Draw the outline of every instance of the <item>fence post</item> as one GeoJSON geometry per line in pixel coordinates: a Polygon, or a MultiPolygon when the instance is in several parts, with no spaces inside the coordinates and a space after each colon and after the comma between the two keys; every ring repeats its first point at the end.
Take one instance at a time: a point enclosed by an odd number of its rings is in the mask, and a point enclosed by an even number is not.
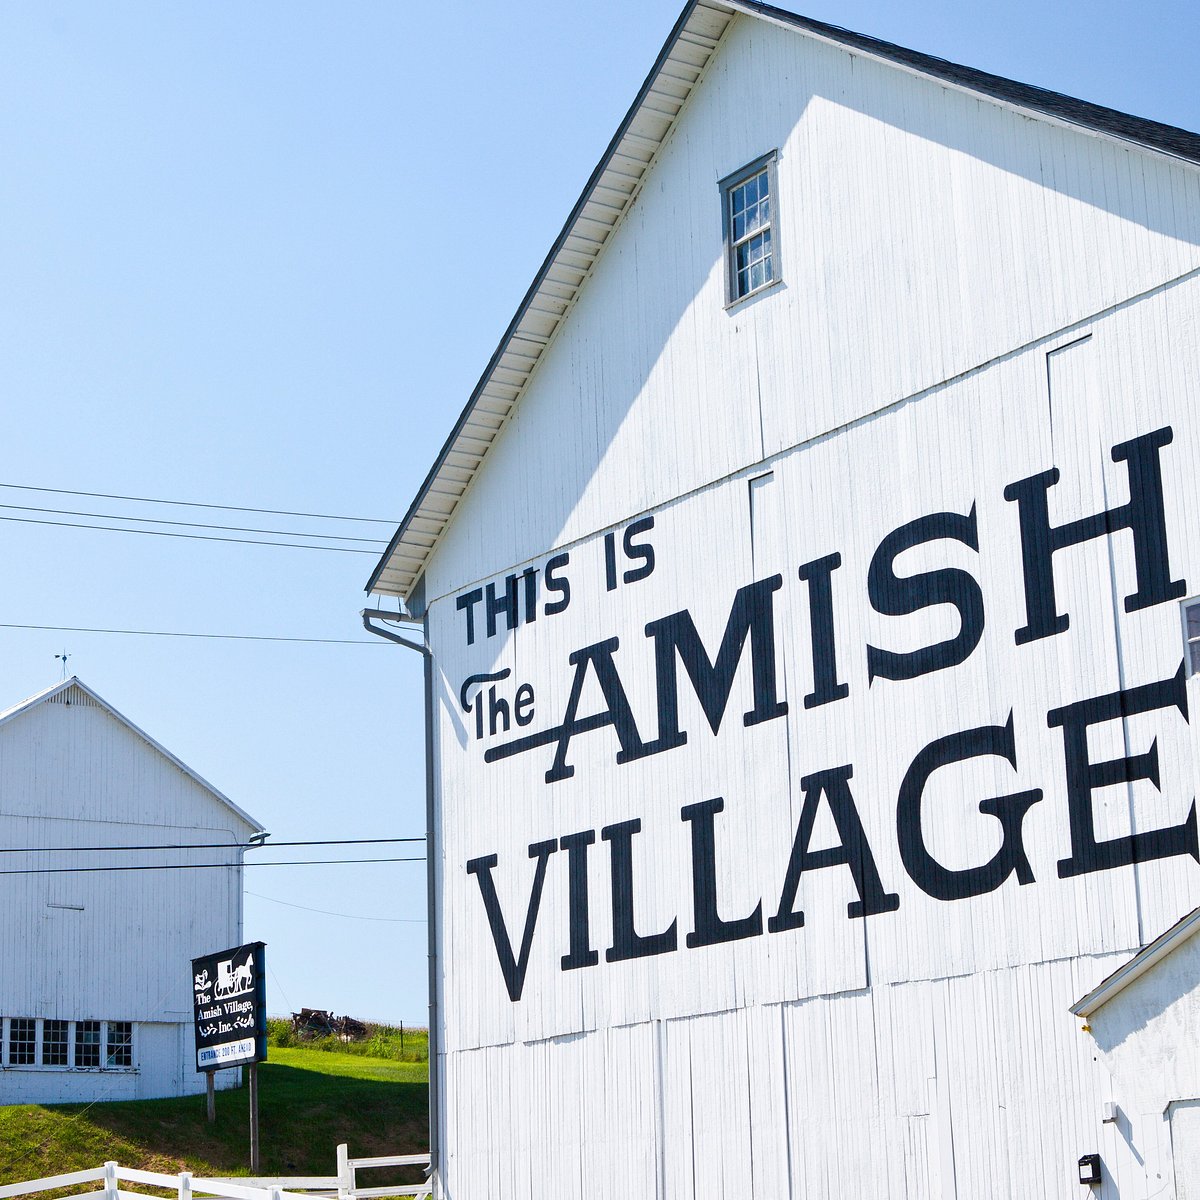
{"type": "Polygon", "coordinates": [[[179,1174],[178,1196],[178,1200],[192,1200],[192,1176],[190,1172],[184,1171],[179,1174]]]}
{"type": "Polygon", "coordinates": [[[281,1194],[282,1190],[279,1185],[269,1187],[269,1192],[270,1200],[281,1200],[281,1194]]]}
{"type": "Polygon", "coordinates": [[[103,1193],[106,1200],[118,1200],[118,1182],[117,1173],[118,1163],[114,1161],[109,1161],[104,1164],[104,1186],[103,1193]]]}
{"type": "Polygon", "coordinates": [[[348,1145],[343,1143],[337,1146],[338,1200],[349,1200],[354,1190],[355,1181],[353,1173],[349,1164],[348,1145]]]}

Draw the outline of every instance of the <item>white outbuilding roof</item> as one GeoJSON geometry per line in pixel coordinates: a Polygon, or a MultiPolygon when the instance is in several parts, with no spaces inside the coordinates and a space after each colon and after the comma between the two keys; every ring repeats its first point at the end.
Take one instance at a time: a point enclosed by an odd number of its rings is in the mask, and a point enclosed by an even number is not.
{"type": "Polygon", "coordinates": [[[1072,1006],[1071,1013],[1086,1019],[1200,931],[1200,908],[1196,908],[1151,942],[1072,1006]]]}
{"type": "Polygon", "coordinates": [[[40,705],[53,702],[98,707],[106,712],[211,795],[253,832],[262,832],[265,828],[220,791],[76,677],[72,677],[38,693],[5,710],[0,712],[0,728],[40,705]]]}

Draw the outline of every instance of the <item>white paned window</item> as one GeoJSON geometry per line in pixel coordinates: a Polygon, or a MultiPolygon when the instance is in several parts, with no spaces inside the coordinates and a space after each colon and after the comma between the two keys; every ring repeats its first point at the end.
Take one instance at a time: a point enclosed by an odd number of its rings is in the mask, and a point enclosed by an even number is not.
{"type": "Polygon", "coordinates": [[[26,1018],[12,1018],[9,1024],[8,1049],[8,1066],[33,1065],[36,1060],[36,1019],[26,1018]]]}
{"type": "Polygon", "coordinates": [[[116,1021],[21,1018],[0,1018],[0,1067],[24,1066],[52,1068],[132,1069],[134,1065],[133,1026],[132,1021],[116,1021]]]}
{"type": "Polygon", "coordinates": [[[69,1061],[68,1056],[69,1043],[68,1032],[68,1024],[66,1020],[48,1019],[43,1022],[42,1061],[43,1066],[67,1066],[69,1061]]]}
{"type": "Polygon", "coordinates": [[[75,1058],[74,1065],[81,1068],[100,1067],[100,1021],[77,1021],[75,1029],[75,1058]]]}
{"type": "Polygon", "coordinates": [[[108,1021],[106,1025],[106,1040],[105,1063],[107,1067],[123,1068],[132,1066],[132,1022],[108,1021]]]}
{"type": "Polygon", "coordinates": [[[776,153],[772,151],[721,181],[726,265],[726,303],[732,305],[779,281],[780,277],[777,210],[776,153]]]}
{"type": "Polygon", "coordinates": [[[1188,675],[1200,673],[1200,598],[1193,598],[1182,603],[1185,649],[1188,675]]]}

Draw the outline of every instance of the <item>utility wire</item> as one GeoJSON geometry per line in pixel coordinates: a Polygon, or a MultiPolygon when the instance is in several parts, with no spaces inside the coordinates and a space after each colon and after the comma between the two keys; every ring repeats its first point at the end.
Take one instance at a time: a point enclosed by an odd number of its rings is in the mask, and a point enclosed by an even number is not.
{"type": "Polygon", "coordinates": [[[0,847],[0,853],[100,852],[112,851],[118,852],[205,849],[253,850],[334,845],[370,845],[426,842],[424,835],[416,837],[287,841],[255,843],[187,843],[169,844],[27,847],[0,847]]]}
{"type": "Polygon", "coordinates": [[[0,509],[25,512],[32,512],[62,516],[76,516],[99,520],[112,520],[144,524],[158,524],[197,529],[208,529],[235,532],[258,533],[279,536],[293,536],[338,541],[348,541],[381,546],[387,546],[386,539],[361,537],[292,530],[265,529],[256,527],[243,527],[221,524],[188,522],[161,518],[140,517],[121,514],[92,512],[0,503],[0,509]]]}
{"type": "Polygon", "coordinates": [[[190,863],[147,865],[143,864],[108,866],[48,868],[20,868],[0,870],[0,876],[57,874],[62,873],[80,873],[201,869],[226,869],[241,865],[247,867],[313,865],[355,865],[381,863],[414,862],[424,862],[425,855],[413,857],[402,857],[326,860],[300,860],[276,862],[253,862],[240,864],[232,862],[194,864],[190,863]]]}
{"type": "Polygon", "coordinates": [[[288,548],[378,556],[376,551],[348,547],[316,546],[297,543],[221,537],[214,535],[190,534],[170,531],[131,529],[114,526],[92,525],[76,522],[56,521],[34,518],[26,518],[0,515],[0,521],[125,533],[151,536],[168,537],[249,545],[258,545],[288,548]]]}
{"type": "Polygon", "coordinates": [[[264,515],[281,515],[326,520],[381,524],[394,527],[399,523],[394,519],[379,519],[293,511],[215,504],[82,491],[8,483],[0,483],[0,488],[51,494],[77,496],[173,506],[189,507],[234,512],[246,512],[264,515]]]}
{"type": "Polygon", "coordinates": [[[381,642],[364,639],[339,639],[294,637],[259,635],[241,635],[172,631],[156,631],[142,630],[11,623],[0,623],[0,629],[10,629],[59,632],[76,632],[133,636],[168,637],[203,639],[341,645],[381,646],[381,642]]]}
{"type": "Polygon", "coordinates": [[[345,919],[387,923],[428,923],[422,918],[394,918],[378,917],[334,912],[297,904],[256,893],[247,890],[245,894],[277,904],[304,911],[345,919]]]}

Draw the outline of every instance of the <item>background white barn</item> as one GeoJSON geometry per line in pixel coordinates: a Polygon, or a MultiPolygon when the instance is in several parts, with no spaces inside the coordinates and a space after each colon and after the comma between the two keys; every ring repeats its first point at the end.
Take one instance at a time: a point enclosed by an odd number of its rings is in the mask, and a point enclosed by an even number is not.
{"type": "MultiPolygon", "coordinates": [[[[205,1079],[194,1068],[190,959],[239,944],[242,939],[242,849],[259,824],[75,677],[0,713],[0,991],[0,1104],[115,1100],[203,1092],[205,1079]],[[124,853],[68,847],[225,845],[221,848],[124,853]],[[115,870],[121,865],[225,863],[215,869],[115,870]],[[65,867],[107,868],[99,871],[62,871],[65,867]]],[[[241,1071],[217,1072],[217,1087],[236,1086],[241,1071]]]]}
{"type": "MultiPolygon", "coordinates": [[[[1100,1152],[1104,1196],[1171,1196],[1195,1145],[1170,1138],[1170,1118],[1196,1096],[1159,1096],[1072,1016],[1071,1005],[1200,901],[1195,802],[1200,763],[1188,714],[1197,697],[1180,605],[1200,589],[1200,138],[738,0],[688,3],[369,585],[422,620],[432,656],[435,1106],[439,1186],[446,1197],[1077,1197],[1079,1159],[1100,1152]],[[728,187],[767,170],[774,274],[745,299],[730,293],[728,187]],[[879,878],[873,905],[846,864],[867,846],[879,878]],[[683,626],[693,625],[705,656],[682,660],[683,626]],[[908,678],[881,667],[880,652],[916,664],[908,678]],[[1125,1114],[1118,1138],[1104,1121],[1108,1102],[1125,1114]]],[[[1171,1052],[1196,1058],[1195,1037],[1171,1052]]]]}

